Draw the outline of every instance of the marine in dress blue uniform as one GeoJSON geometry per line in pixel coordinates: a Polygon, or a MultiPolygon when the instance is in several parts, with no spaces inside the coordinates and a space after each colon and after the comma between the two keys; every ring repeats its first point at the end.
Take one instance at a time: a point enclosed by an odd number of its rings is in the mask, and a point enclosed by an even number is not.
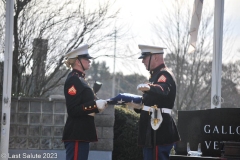
{"type": "Polygon", "coordinates": [[[66,56],[68,59],[65,63],[73,69],[68,75],[64,87],[64,93],[65,97],[68,116],[65,125],[62,139],[65,145],[66,153],[66,160],[87,160],[89,152],[89,143],[98,141],[94,120],[94,115],[105,108],[107,102],[104,100],[97,100],[92,88],[91,88],[86,80],[84,71],[89,68],[90,64],[89,65],[91,57],[88,53],[88,45],[84,45],[68,53],[66,56]]]}
{"type": "Polygon", "coordinates": [[[145,65],[146,69],[150,71],[151,76],[147,84],[141,84],[137,86],[138,90],[143,91],[143,98],[142,102],[144,107],[140,109],[133,109],[138,113],[140,113],[139,130],[138,140],[138,144],[143,147],[144,160],[152,160],[154,156],[153,153],[156,153],[157,160],[168,160],[170,152],[175,142],[180,141],[180,137],[177,128],[173,119],[171,115],[171,109],[173,109],[176,95],[176,84],[174,76],[172,72],[168,69],[164,63],[163,58],[164,48],[155,46],[139,45],[139,49],[141,49],[141,55],[138,59],[143,59],[142,61],[145,65]],[[163,120],[160,126],[156,131],[155,144],[156,142],[156,148],[153,147],[154,135],[154,131],[151,126],[150,122],[152,113],[145,109],[145,111],[143,108],[154,106],[155,105],[160,109],[163,120]],[[154,149],[157,151],[153,152],[154,149]]]}

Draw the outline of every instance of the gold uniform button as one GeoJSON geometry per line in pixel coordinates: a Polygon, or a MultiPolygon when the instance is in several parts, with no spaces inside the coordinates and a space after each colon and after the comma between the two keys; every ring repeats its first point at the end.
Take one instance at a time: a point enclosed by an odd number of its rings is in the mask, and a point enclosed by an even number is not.
{"type": "Polygon", "coordinates": [[[87,109],[87,107],[84,108],[87,109]]]}
{"type": "Polygon", "coordinates": [[[91,108],[91,106],[88,107],[91,108]]]}
{"type": "Polygon", "coordinates": [[[94,105],[94,108],[96,108],[96,105],[94,105]]]}

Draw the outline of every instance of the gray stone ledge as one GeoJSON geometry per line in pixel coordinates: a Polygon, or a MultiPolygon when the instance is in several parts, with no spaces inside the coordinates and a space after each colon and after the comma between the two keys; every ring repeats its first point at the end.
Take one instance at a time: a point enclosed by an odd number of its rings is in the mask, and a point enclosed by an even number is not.
{"type": "Polygon", "coordinates": [[[113,139],[114,136],[113,129],[112,127],[102,127],[102,137],[100,138],[104,138],[113,139]]]}
{"type": "Polygon", "coordinates": [[[112,127],[114,126],[115,116],[113,115],[96,115],[95,118],[95,124],[98,128],[99,126],[103,127],[112,127]]]}
{"type": "Polygon", "coordinates": [[[110,115],[114,114],[115,110],[114,109],[114,105],[108,105],[108,107],[101,113],[100,114],[106,115],[110,115]]]}
{"type": "Polygon", "coordinates": [[[109,151],[111,151],[113,150],[113,139],[103,139],[99,138],[98,141],[99,142],[96,142],[90,143],[90,149],[93,150],[109,151]]]}

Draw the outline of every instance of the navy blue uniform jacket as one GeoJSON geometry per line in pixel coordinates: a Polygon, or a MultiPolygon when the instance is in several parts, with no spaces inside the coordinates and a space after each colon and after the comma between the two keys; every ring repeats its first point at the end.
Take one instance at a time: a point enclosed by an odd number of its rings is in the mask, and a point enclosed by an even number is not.
{"type": "Polygon", "coordinates": [[[66,102],[67,111],[68,115],[66,123],[64,128],[62,140],[65,141],[78,141],[93,142],[98,140],[97,138],[96,129],[94,121],[94,117],[87,114],[92,113],[97,113],[99,112],[95,101],[95,95],[92,89],[84,78],[85,75],[79,71],[73,69],[69,74],[66,80],[64,87],[64,91],[66,102]]]}
{"type": "MultiPolygon", "coordinates": [[[[149,80],[150,86],[150,90],[146,92],[144,92],[143,97],[143,102],[145,106],[152,106],[157,105],[159,109],[160,108],[166,108],[171,109],[174,107],[174,103],[176,95],[176,85],[174,76],[164,64],[161,65],[150,72],[151,76],[149,80]]],[[[175,142],[180,140],[180,137],[177,128],[173,119],[172,116],[166,113],[162,113],[163,121],[160,127],[157,129],[156,134],[156,145],[160,145],[171,144],[175,142]]],[[[153,146],[153,130],[151,127],[150,120],[151,116],[150,116],[148,111],[140,110],[135,109],[136,112],[141,114],[140,115],[139,128],[139,132],[138,143],[140,146],[151,147],[153,146]]]]}

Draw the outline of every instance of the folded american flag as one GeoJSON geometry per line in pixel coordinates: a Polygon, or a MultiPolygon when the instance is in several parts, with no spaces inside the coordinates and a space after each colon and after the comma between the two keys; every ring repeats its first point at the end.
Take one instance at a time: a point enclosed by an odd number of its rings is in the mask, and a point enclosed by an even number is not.
{"type": "Polygon", "coordinates": [[[126,103],[131,102],[139,104],[142,103],[142,96],[132,94],[128,93],[119,93],[117,96],[109,99],[107,99],[108,104],[117,105],[125,104],[126,103]]]}

